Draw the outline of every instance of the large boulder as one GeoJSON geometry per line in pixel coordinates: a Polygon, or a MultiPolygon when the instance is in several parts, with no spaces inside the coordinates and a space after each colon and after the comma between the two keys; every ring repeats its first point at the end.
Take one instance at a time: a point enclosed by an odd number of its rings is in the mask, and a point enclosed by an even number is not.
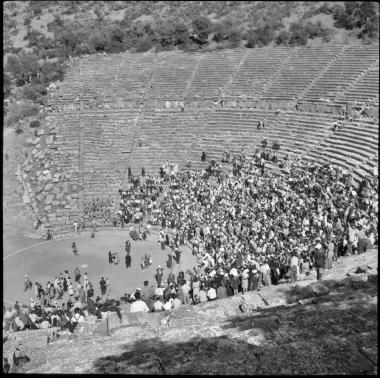
{"type": "Polygon", "coordinates": [[[313,291],[314,295],[319,297],[327,294],[331,291],[330,290],[327,286],[320,282],[315,282],[310,285],[310,286],[313,291]]]}
{"type": "Polygon", "coordinates": [[[353,276],[345,277],[347,278],[343,279],[342,283],[345,287],[355,289],[359,289],[364,288],[368,286],[368,278],[367,274],[363,273],[361,273],[353,276]]]}

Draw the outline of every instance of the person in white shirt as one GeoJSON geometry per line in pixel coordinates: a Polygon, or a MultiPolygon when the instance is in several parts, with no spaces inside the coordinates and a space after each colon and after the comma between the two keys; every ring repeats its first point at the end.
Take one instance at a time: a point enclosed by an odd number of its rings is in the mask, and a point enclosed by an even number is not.
{"type": "Polygon", "coordinates": [[[173,307],[173,298],[169,298],[169,300],[168,301],[164,303],[163,308],[164,311],[171,311],[173,307]]]}
{"type": "Polygon", "coordinates": [[[164,305],[162,301],[161,297],[158,297],[157,295],[156,300],[153,305],[153,308],[154,312],[158,312],[163,311],[163,305],[164,305]]]}
{"type": "Polygon", "coordinates": [[[161,285],[155,289],[155,295],[158,296],[163,297],[164,293],[164,287],[161,283],[161,285]]]}
{"type": "Polygon", "coordinates": [[[291,282],[293,283],[297,281],[297,272],[298,268],[299,260],[296,254],[294,253],[293,252],[290,262],[291,278],[291,282]]]}
{"type": "Polygon", "coordinates": [[[135,296],[136,301],[131,304],[130,312],[149,312],[149,309],[147,305],[140,297],[140,293],[138,292],[136,292],[134,296],[135,296]]]}
{"type": "Polygon", "coordinates": [[[173,309],[175,310],[181,307],[182,304],[180,299],[178,298],[176,294],[172,294],[173,302],[173,309]]]}
{"type": "Polygon", "coordinates": [[[217,294],[215,289],[212,285],[208,290],[207,292],[207,296],[209,301],[212,301],[217,299],[217,294]]]}
{"type": "Polygon", "coordinates": [[[263,265],[260,268],[260,272],[261,270],[263,282],[265,286],[269,286],[271,285],[270,272],[270,268],[268,262],[265,260],[263,265]]]}

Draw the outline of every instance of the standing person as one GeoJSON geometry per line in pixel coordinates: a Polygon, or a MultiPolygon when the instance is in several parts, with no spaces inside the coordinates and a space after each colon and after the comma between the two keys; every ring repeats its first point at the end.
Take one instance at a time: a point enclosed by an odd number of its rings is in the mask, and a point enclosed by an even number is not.
{"type": "Polygon", "coordinates": [[[79,227],[78,222],[76,219],[73,224],[75,234],[76,232],[76,235],[79,231],[79,227]]]}
{"type": "Polygon", "coordinates": [[[327,267],[325,268],[330,269],[332,268],[332,263],[334,256],[335,245],[332,239],[328,238],[330,239],[327,239],[327,267]]]}
{"type": "Polygon", "coordinates": [[[179,264],[180,264],[181,251],[177,248],[175,250],[176,259],[176,263],[179,264]]]}
{"type": "Polygon", "coordinates": [[[125,241],[125,250],[127,254],[129,254],[131,250],[131,245],[129,240],[125,241]]]}
{"type": "Polygon", "coordinates": [[[172,263],[173,259],[173,257],[170,253],[168,256],[167,267],[170,269],[174,268],[173,267],[172,263]]]}
{"type": "Polygon", "coordinates": [[[83,287],[85,291],[86,291],[89,284],[89,280],[88,278],[87,271],[84,275],[83,280],[83,287]]]}
{"type": "Polygon", "coordinates": [[[248,289],[248,283],[249,273],[249,269],[247,268],[245,268],[242,273],[241,280],[241,284],[243,292],[244,293],[246,293],[248,289]]]}
{"type": "Polygon", "coordinates": [[[78,256],[79,255],[77,247],[75,242],[72,243],[72,248],[74,256],[78,256]]]}
{"type": "Polygon", "coordinates": [[[108,297],[110,294],[110,280],[107,276],[106,279],[105,283],[106,289],[106,293],[108,297]]]}
{"type": "Polygon", "coordinates": [[[25,275],[24,278],[24,292],[28,291],[26,290],[31,290],[33,285],[31,280],[29,279],[27,275],[25,275]]]}
{"type": "Polygon", "coordinates": [[[267,260],[266,259],[260,269],[262,274],[262,279],[265,286],[270,286],[271,284],[270,272],[270,268],[267,260]]]}
{"type": "Polygon", "coordinates": [[[101,277],[100,284],[101,294],[103,297],[106,293],[106,280],[105,282],[104,277],[101,277]]]}
{"type": "Polygon", "coordinates": [[[81,278],[81,276],[80,271],[78,267],[76,267],[75,270],[74,274],[75,282],[79,282],[81,278]]]}
{"type": "Polygon", "coordinates": [[[206,153],[204,152],[206,151],[202,151],[201,160],[202,162],[206,161],[207,157],[206,153]]]}
{"type": "Polygon", "coordinates": [[[125,260],[126,268],[132,267],[131,266],[131,257],[129,253],[128,252],[125,258],[125,260]]]}
{"type": "Polygon", "coordinates": [[[317,270],[317,280],[321,280],[322,278],[326,263],[325,254],[322,248],[321,243],[318,242],[316,246],[315,245],[314,254],[315,266],[317,270]]]}
{"type": "Polygon", "coordinates": [[[157,269],[156,268],[157,273],[155,274],[155,278],[158,286],[160,286],[163,278],[163,270],[161,266],[159,265],[157,269]]]}
{"type": "Polygon", "coordinates": [[[96,224],[95,220],[92,220],[91,224],[92,230],[91,234],[91,238],[94,238],[95,236],[95,234],[97,230],[96,228],[96,224]]]}
{"type": "Polygon", "coordinates": [[[47,229],[47,240],[52,240],[52,235],[50,229],[47,229]]]}
{"type": "Polygon", "coordinates": [[[295,253],[293,253],[290,262],[290,267],[291,283],[293,283],[297,281],[297,273],[299,261],[298,258],[295,253]]]}
{"type": "Polygon", "coordinates": [[[112,253],[110,250],[108,253],[109,260],[109,264],[113,264],[113,258],[112,253]]]}

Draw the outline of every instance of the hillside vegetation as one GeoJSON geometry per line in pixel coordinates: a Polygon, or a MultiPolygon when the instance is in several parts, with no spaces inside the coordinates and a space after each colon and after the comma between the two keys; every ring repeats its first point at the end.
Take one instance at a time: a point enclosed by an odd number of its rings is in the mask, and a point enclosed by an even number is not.
{"type": "Polygon", "coordinates": [[[240,47],[253,48],[267,46],[304,46],[308,44],[331,43],[362,43],[369,44],[378,39],[378,4],[374,2],[314,2],[212,1],[24,1],[9,1],[4,3],[3,39],[5,59],[4,76],[5,126],[14,127],[21,133],[22,129],[17,123],[26,118],[32,120],[46,102],[47,87],[52,82],[64,79],[65,63],[69,57],[93,53],[144,52],[153,48],[157,51],[177,49],[185,51],[198,52],[240,47]]]}

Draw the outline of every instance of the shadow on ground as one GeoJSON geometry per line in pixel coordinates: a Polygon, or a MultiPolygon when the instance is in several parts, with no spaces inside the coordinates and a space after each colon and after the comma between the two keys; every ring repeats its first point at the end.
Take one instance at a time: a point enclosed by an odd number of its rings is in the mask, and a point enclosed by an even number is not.
{"type": "Polygon", "coordinates": [[[377,374],[377,286],[372,283],[356,289],[349,287],[339,288],[328,295],[312,298],[307,304],[288,307],[284,306],[255,312],[238,316],[218,325],[202,325],[190,336],[185,328],[174,343],[164,339],[173,331],[169,328],[164,329],[160,337],[125,344],[125,352],[97,359],[88,372],[95,373],[138,374],[325,374],[377,374]],[[218,335],[214,337],[207,337],[209,328],[219,327],[218,335]]]}

